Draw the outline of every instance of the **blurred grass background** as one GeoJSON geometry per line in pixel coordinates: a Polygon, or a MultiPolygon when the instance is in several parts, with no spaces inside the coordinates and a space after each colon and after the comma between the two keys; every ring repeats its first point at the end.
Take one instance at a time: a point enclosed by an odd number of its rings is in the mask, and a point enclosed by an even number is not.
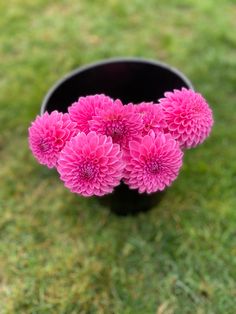
{"type": "Polygon", "coordinates": [[[234,0],[151,0],[147,1],[99,0],[62,1],[30,0],[10,0],[0,2],[0,229],[0,313],[27,314],[67,313],[164,314],[210,313],[225,314],[236,314],[236,146],[236,91],[236,4],[234,0]],[[56,174],[37,164],[28,149],[27,138],[27,128],[38,112],[43,96],[55,81],[69,71],[87,63],[114,56],[137,56],[161,60],[182,70],[192,81],[196,89],[206,97],[214,110],[215,126],[211,137],[199,148],[186,152],[184,166],[179,178],[167,192],[160,205],[149,212],[136,217],[118,218],[92,200],[83,199],[69,193],[58,179],[56,174]]]}

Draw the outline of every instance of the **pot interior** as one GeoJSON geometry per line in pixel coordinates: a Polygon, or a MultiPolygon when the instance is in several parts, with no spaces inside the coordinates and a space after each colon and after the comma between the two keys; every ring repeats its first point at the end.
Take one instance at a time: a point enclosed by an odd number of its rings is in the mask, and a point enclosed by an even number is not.
{"type": "Polygon", "coordinates": [[[67,76],[54,86],[45,98],[41,110],[41,114],[45,111],[49,112],[56,110],[63,112],[67,112],[68,107],[81,96],[97,94],[103,93],[115,99],[119,97],[125,105],[130,102],[137,103],[144,101],[156,101],[164,95],[164,92],[183,87],[192,88],[191,84],[185,76],[180,72],[160,63],[143,60],[121,60],[123,59],[103,62],[88,66],[89,67],[80,68],[67,76]]]}

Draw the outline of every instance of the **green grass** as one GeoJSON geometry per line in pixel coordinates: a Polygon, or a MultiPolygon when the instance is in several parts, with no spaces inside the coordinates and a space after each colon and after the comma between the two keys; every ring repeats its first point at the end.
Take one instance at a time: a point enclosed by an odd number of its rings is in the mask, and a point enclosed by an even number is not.
{"type": "Polygon", "coordinates": [[[73,314],[107,313],[112,314],[206,314],[234,314],[236,310],[236,142],[236,62],[235,1],[231,0],[164,0],[134,1],[112,0],[49,1],[43,0],[12,0],[0,2],[0,38],[0,278],[0,313],[27,314],[73,314]],[[93,200],[84,199],[71,194],[65,189],[55,173],[37,164],[29,151],[27,141],[27,127],[39,111],[40,102],[50,86],[59,78],[72,69],[97,60],[116,56],[138,56],[162,60],[182,70],[192,81],[194,85],[209,101],[214,111],[215,125],[212,135],[201,147],[186,152],[184,166],[179,178],[167,192],[161,203],[150,212],[134,217],[118,218],[93,200]]]}

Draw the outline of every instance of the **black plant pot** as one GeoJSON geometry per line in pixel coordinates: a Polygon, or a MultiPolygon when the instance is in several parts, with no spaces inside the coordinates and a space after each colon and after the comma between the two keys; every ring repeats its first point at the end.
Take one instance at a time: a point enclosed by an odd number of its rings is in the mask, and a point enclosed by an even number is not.
{"type": "MultiPolygon", "coordinates": [[[[136,58],[120,58],[107,60],[83,67],[79,68],[68,75],[53,86],[44,99],[41,108],[41,115],[46,111],[51,112],[55,110],[66,112],[68,107],[81,96],[103,93],[113,98],[120,98],[124,104],[129,102],[138,103],[144,101],[156,101],[163,96],[166,91],[170,91],[174,89],[179,89],[182,87],[193,88],[191,82],[179,71],[159,62],[136,58]]],[[[143,211],[147,211],[157,203],[161,198],[163,193],[155,193],[150,195],[144,194],[140,194],[135,190],[131,190],[123,183],[115,189],[113,193],[105,197],[99,198],[103,203],[108,205],[112,211],[120,215],[134,214],[143,211]]]]}

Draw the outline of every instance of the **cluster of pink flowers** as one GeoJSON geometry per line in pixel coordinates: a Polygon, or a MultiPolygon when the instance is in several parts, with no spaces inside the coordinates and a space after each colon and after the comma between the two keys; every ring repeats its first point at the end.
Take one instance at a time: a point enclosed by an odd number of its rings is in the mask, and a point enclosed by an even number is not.
{"type": "Polygon", "coordinates": [[[81,97],[68,108],[68,113],[64,114],[56,111],[38,116],[29,129],[29,144],[32,152],[38,162],[50,168],[55,167],[66,187],[75,193],[85,196],[90,196],[94,195],[101,196],[112,192],[114,188],[120,184],[121,180],[132,189],[136,189],[141,193],[152,193],[163,190],[176,179],[182,166],[184,149],[192,148],[202,143],[209,136],[213,123],[212,112],[206,101],[200,94],[188,89],[183,88],[172,92],[166,92],[163,98],[156,103],[150,102],[143,102],[139,104],[123,104],[119,99],[115,100],[103,94],[81,97]]]}

